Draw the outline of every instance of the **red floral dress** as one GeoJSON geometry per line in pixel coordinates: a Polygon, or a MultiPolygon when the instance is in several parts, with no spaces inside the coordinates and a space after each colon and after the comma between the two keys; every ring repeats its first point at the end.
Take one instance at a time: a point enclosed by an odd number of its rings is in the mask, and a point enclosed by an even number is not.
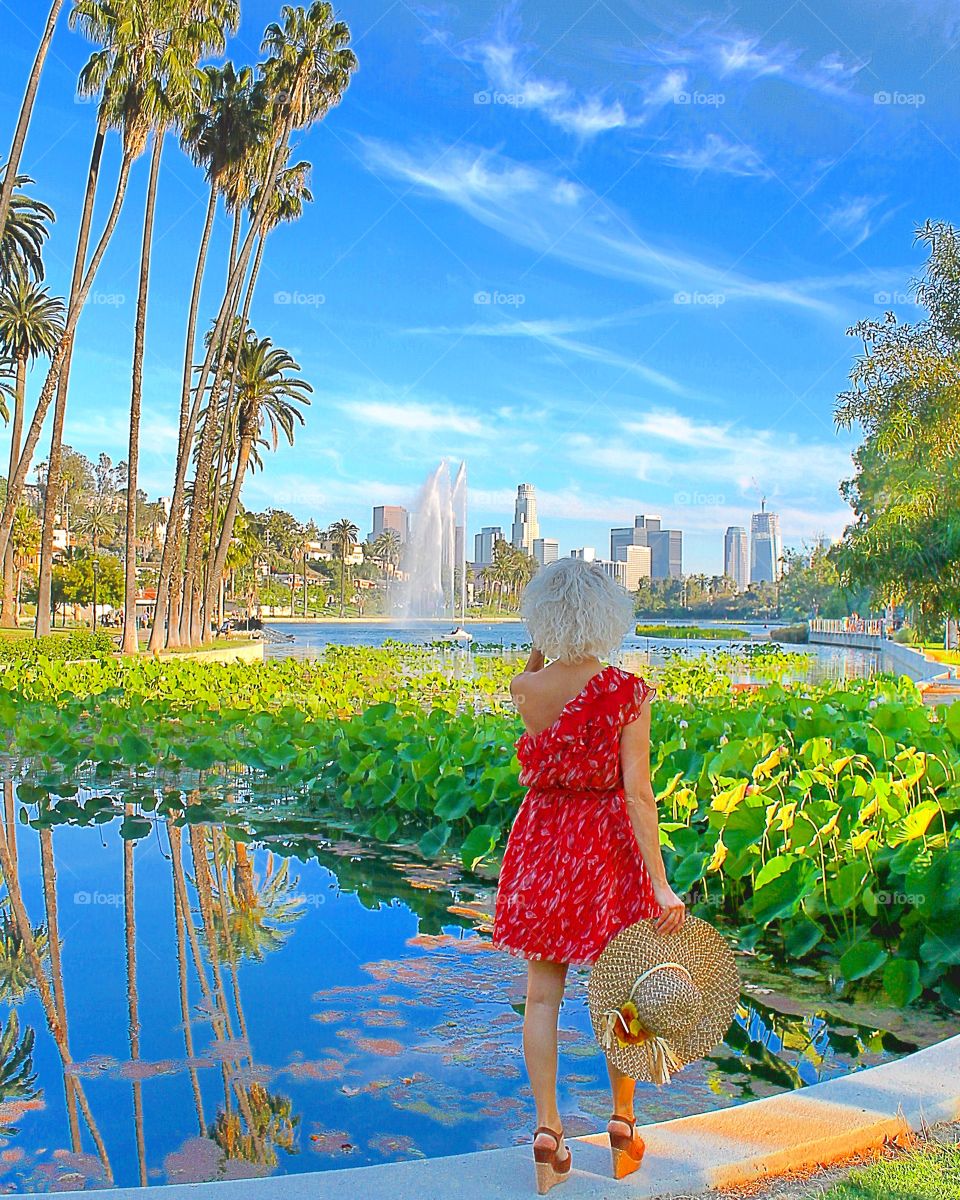
{"type": "Polygon", "coordinates": [[[498,882],[492,940],[494,946],[526,958],[590,965],[617,932],[638,920],[661,914],[625,805],[619,750],[621,727],[638,717],[641,704],[657,690],[639,677],[609,664],[593,676],[552,725],[536,734],[523,733],[517,742],[521,784],[528,788],[510,830],[498,882]]]}

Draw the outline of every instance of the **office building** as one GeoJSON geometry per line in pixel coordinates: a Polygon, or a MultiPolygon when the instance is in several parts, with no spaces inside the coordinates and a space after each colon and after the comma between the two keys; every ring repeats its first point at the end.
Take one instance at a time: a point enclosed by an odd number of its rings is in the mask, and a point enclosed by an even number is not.
{"type": "Polygon", "coordinates": [[[633,527],[612,528],[610,536],[610,555],[612,561],[626,561],[629,546],[647,546],[651,552],[651,579],[679,578],[682,573],[682,531],[661,529],[661,517],[655,516],[637,515],[633,527]]]}
{"type": "Polygon", "coordinates": [[[373,508],[373,515],[371,540],[375,540],[386,530],[392,530],[397,533],[402,544],[409,540],[410,521],[408,511],[403,506],[378,506],[373,508]]]}
{"type": "Polygon", "coordinates": [[[535,490],[532,484],[518,484],[514,521],[512,527],[511,541],[513,546],[523,550],[529,555],[533,555],[533,542],[540,537],[535,490]]]}
{"type": "Polygon", "coordinates": [[[622,586],[626,588],[627,576],[627,562],[620,560],[605,560],[599,559],[595,562],[604,572],[622,586]]]}
{"type": "Polygon", "coordinates": [[[501,527],[494,527],[483,527],[480,532],[475,535],[475,548],[474,561],[479,566],[491,565],[494,560],[494,547],[497,541],[504,539],[501,527]]]}
{"type": "Polygon", "coordinates": [[[749,548],[746,530],[742,527],[731,527],[727,528],[724,537],[724,575],[733,580],[738,591],[745,591],[749,582],[749,548]]]}
{"type": "Polygon", "coordinates": [[[559,540],[548,538],[536,538],[533,543],[533,555],[539,565],[543,566],[558,560],[559,554],[559,540]]]}
{"type": "Polygon", "coordinates": [[[592,547],[581,547],[570,552],[570,557],[576,559],[581,559],[588,562],[592,562],[596,561],[596,550],[592,547]]]}
{"type": "Polygon", "coordinates": [[[631,545],[625,547],[623,561],[626,567],[624,585],[628,591],[635,592],[639,587],[642,579],[652,579],[652,551],[649,546],[631,545]]]}
{"type": "Polygon", "coordinates": [[[765,510],[765,497],[761,504],[761,512],[752,514],[751,525],[750,568],[750,583],[773,582],[780,578],[782,571],[782,544],[778,514],[765,510]]]}

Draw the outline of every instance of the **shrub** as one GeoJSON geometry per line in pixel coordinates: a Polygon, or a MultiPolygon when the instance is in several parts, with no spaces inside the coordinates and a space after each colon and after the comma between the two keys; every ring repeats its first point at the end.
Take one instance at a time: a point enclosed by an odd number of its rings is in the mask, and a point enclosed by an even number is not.
{"type": "Polygon", "coordinates": [[[774,629],[769,632],[771,640],[794,644],[808,643],[809,630],[806,623],[800,623],[774,629]]]}

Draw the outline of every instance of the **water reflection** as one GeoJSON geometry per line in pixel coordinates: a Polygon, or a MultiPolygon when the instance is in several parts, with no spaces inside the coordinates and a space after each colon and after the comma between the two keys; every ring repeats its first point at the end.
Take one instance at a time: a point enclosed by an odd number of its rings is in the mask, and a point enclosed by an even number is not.
{"type": "MultiPolygon", "coordinates": [[[[295,840],[304,862],[288,856],[282,830],[263,842],[234,841],[221,827],[157,820],[157,834],[135,842],[119,837],[119,821],[95,827],[17,828],[14,790],[7,785],[0,843],[2,958],[0,962],[0,1188],[11,1191],[183,1182],[285,1173],[440,1154],[449,1151],[448,1130],[456,1128],[458,1149],[479,1149],[525,1142],[534,1123],[533,1101],[524,1080],[521,1043],[525,973],[523,962],[490,948],[492,885],[462,879],[454,866],[321,830],[295,840]]],[[[684,1071],[669,1090],[641,1087],[641,1103],[651,1119],[701,1111],[882,1061],[913,1045],[813,1009],[791,1014],[770,993],[748,992],[727,1042],[711,1058],[684,1071]]],[[[585,969],[571,969],[561,1017],[561,1110],[569,1133],[594,1132],[609,1115],[605,1066],[589,1026],[585,969]]]]}

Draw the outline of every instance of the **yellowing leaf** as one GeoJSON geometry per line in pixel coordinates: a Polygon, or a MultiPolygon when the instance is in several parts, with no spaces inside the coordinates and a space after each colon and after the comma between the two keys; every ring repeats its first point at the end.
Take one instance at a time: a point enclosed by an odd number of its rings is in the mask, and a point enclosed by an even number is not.
{"type": "Polygon", "coordinates": [[[728,851],[721,838],[719,838],[710,861],[707,867],[707,871],[718,871],[722,866],[727,856],[728,851]]]}
{"type": "Polygon", "coordinates": [[[752,776],[755,780],[759,779],[768,778],[777,768],[783,760],[786,755],[786,747],[779,745],[765,757],[765,758],[755,765],[752,772],[752,776]]]}
{"type": "Polygon", "coordinates": [[[870,801],[861,808],[859,815],[859,821],[864,822],[870,819],[877,813],[879,806],[879,799],[875,795],[870,801]]]}
{"type": "Polygon", "coordinates": [[[728,815],[736,809],[745,797],[748,784],[748,780],[743,780],[732,788],[724,792],[718,793],[711,803],[711,808],[716,811],[728,815]]]}

